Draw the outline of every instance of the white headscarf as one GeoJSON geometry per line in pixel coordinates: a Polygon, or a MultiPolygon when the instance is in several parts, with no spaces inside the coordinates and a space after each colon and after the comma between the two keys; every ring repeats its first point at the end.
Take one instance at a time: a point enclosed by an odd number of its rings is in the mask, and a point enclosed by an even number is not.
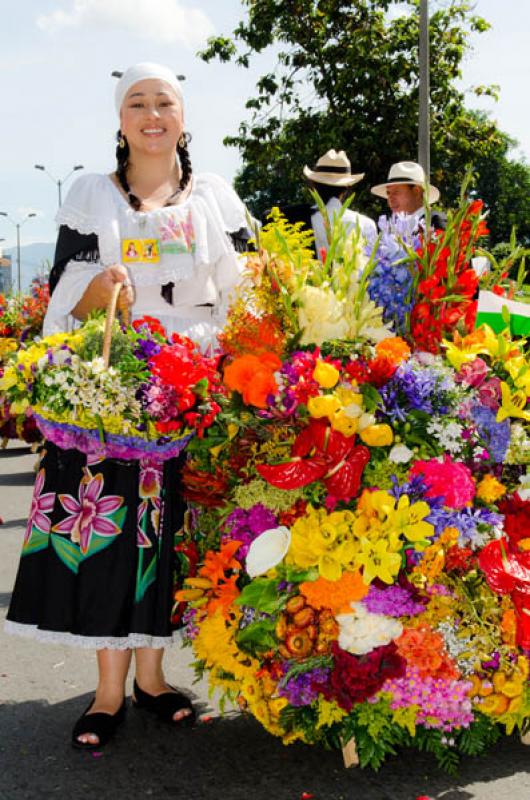
{"type": "Polygon", "coordinates": [[[154,63],[148,62],[144,62],[132,66],[128,68],[118,82],[115,92],[115,103],[116,109],[119,115],[124,100],[127,93],[132,86],[140,81],[148,79],[157,79],[162,80],[171,86],[178,98],[181,105],[183,105],[183,97],[181,85],[176,76],[168,67],[154,63]]]}

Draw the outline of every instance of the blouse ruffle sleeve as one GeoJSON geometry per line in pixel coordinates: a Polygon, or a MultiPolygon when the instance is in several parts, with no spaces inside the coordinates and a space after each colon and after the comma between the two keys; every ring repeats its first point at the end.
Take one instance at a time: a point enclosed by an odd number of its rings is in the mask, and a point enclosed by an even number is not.
{"type": "Polygon", "coordinates": [[[211,223],[208,227],[211,232],[208,248],[214,264],[214,282],[222,297],[222,306],[226,307],[227,295],[231,289],[240,282],[243,269],[242,260],[236,253],[228,234],[239,231],[248,226],[248,213],[245,206],[237,194],[223,177],[210,173],[203,173],[196,178],[195,189],[196,196],[201,199],[203,203],[207,208],[211,223]],[[219,237],[219,231],[223,232],[223,236],[219,237]]]}
{"type": "Polygon", "coordinates": [[[56,222],[82,234],[96,234],[98,238],[101,263],[105,266],[120,262],[120,234],[114,192],[117,191],[113,187],[108,176],[101,174],[87,174],[78,178],[72,185],[61,208],[56,217],[56,222]]]}
{"type": "Polygon", "coordinates": [[[43,324],[43,335],[47,336],[59,332],[71,330],[78,323],[71,315],[72,309],[77,305],[89,283],[102,269],[101,265],[93,262],[75,261],[69,261],[50,299],[43,324]]]}

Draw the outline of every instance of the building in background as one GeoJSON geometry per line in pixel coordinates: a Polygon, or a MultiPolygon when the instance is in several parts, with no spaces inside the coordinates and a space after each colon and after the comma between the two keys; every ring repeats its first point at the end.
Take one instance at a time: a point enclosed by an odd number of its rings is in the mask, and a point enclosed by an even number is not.
{"type": "Polygon", "coordinates": [[[6,293],[12,289],[12,259],[10,255],[3,255],[1,248],[0,251],[0,293],[6,293]]]}

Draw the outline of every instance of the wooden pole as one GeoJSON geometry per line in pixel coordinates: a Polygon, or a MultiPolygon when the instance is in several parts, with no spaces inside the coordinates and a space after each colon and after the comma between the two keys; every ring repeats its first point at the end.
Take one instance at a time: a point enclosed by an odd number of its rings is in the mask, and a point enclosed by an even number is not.
{"type": "Polygon", "coordinates": [[[418,144],[418,161],[423,168],[428,182],[430,178],[430,67],[429,16],[428,0],[420,0],[420,24],[419,47],[419,121],[418,144]]]}

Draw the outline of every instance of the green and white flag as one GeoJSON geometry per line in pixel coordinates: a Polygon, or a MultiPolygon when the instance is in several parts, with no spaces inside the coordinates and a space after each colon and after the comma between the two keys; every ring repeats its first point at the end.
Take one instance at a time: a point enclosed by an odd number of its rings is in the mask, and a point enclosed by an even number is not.
{"type": "Polygon", "coordinates": [[[490,291],[479,291],[476,327],[487,323],[497,334],[508,327],[506,310],[509,315],[509,326],[511,335],[530,335],[530,304],[501,297],[490,291]]]}

